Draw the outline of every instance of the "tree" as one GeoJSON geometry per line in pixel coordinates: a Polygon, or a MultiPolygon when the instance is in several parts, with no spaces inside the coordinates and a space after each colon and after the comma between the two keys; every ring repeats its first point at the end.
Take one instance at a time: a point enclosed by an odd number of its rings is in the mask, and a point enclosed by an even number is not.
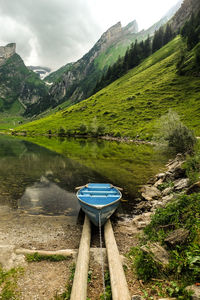
{"type": "Polygon", "coordinates": [[[152,51],[153,53],[160,49],[163,45],[164,32],[163,27],[160,27],[159,30],[156,31],[154,35],[152,46],[152,51]]]}
{"type": "Polygon", "coordinates": [[[163,38],[163,45],[167,44],[173,37],[173,35],[171,27],[169,24],[167,24],[165,32],[163,38]]]}
{"type": "Polygon", "coordinates": [[[151,55],[151,43],[149,35],[148,34],[148,38],[145,40],[144,45],[144,57],[149,57],[147,56],[151,55]]]}

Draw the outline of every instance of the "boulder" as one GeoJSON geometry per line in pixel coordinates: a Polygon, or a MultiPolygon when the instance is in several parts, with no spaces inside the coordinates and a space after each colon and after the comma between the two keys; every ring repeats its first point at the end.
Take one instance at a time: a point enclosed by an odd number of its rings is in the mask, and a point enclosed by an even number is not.
{"type": "Polygon", "coordinates": [[[171,245],[184,244],[186,241],[189,235],[189,231],[187,229],[181,228],[176,230],[175,230],[169,234],[165,240],[165,242],[171,245]]]}
{"type": "Polygon", "coordinates": [[[156,175],[156,177],[159,181],[159,179],[164,179],[165,175],[165,173],[160,173],[156,175]]]}
{"type": "Polygon", "coordinates": [[[133,223],[138,229],[142,229],[146,227],[151,221],[151,217],[152,213],[150,212],[146,213],[142,213],[144,214],[137,216],[133,219],[133,223]]]}
{"type": "Polygon", "coordinates": [[[142,194],[142,197],[148,201],[151,201],[153,199],[157,199],[161,197],[161,193],[156,187],[148,185],[144,185],[141,190],[142,194]]]}
{"type": "Polygon", "coordinates": [[[174,174],[172,172],[168,171],[165,173],[165,180],[163,181],[173,181],[174,179],[174,174]]]}
{"type": "Polygon", "coordinates": [[[154,183],[154,185],[156,188],[163,183],[163,179],[160,178],[159,180],[154,183]]]}
{"type": "Polygon", "coordinates": [[[136,209],[138,209],[142,211],[149,210],[150,210],[152,206],[150,202],[146,201],[142,201],[136,205],[136,209]]]}
{"type": "Polygon", "coordinates": [[[199,300],[200,298],[200,286],[194,285],[190,285],[192,286],[189,286],[185,289],[188,291],[192,291],[193,295],[192,293],[192,300],[199,300]]]}
{"type": "Polygon", "coordinates": [[[148,244],[141,247],[140,249],[145,252],[153,254],[153,257],[152,257],[155,262],[162,264],[163,267],[165,267],[169,265],[169,255],[167,251],[158,243],[148,243],[148,244]]]}
{"type": "Polygon", "coordinates": [[[200,191],[200,181],[199,181],[195,183],[187,189],[186,193],[189,195],[193,193],[199,193],[200,191]]]}
{"type": "Polygon", "coordinates": [[[174,196],[175,195],[172,194],[168,195],[164,197],[162,197],[162,201],[163,205],[164,206],[174,198],[174,196]]]}
{"type": "Polygon", "coordinates": [[[178,191],[183,190],[183,189],[188,187],[189,183],[189,179],[188,178],[184,178],[182,179],[176,180],[174,183],[174,190],[178,191]]]}
{"type": "Polygon", "coordinates": [[[168,194],[172,193],[173,189],[172,187],[168,187],[166,188],[162,191],[162,195],[165,196],[170,195],[168,194]]]}

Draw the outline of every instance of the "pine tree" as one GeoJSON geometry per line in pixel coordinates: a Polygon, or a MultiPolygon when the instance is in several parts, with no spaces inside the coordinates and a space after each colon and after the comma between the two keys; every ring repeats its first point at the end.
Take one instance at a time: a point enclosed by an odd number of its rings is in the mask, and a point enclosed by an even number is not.
{"type": "Polygon", "coordinates": [[[167,24],[165,32],[163,38],[163,45],[167,44],[173,37],[173,35],[171,27],[169,24],[167,24]]]}
{"type": "Polygon", "coordinates": [[[153,53],[161,48],[163,45],[164,32],[163,27],[160,27],[159,30],[156,31],[154,35],[152,47],[152,51],[153,53]]]}
{"type": "Polygon", "coordinates": [[[144,45],[144,57],[148,57],[151,53],[151,43],[149,35],[148,34],[148,38],[145,40],[144,45]]]}

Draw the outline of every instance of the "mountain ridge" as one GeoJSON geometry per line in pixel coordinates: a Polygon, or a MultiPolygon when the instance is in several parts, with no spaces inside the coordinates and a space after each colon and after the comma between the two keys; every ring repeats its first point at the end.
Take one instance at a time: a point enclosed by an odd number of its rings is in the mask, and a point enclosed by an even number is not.
{"type": "MultiPolygon", "coordinates": [[[[105,68],[116,61],[120,55],[124,55],[128,46],[137,39],[140,41],[150,36],[162,25],[166,23],[179,7],[181,0],[174,7],[173,9],[170,9],[170,14],[166,14],[163,18],[149,28],[149,29],[138,32],[138,26],[135,20],[124,27],[122,27],[120,22],[117,23],[104,32],[100,38],[90,50],[89,52],[76,62],[66,66],[66,73],[64,67],[62,70],[61,75],[52,86],[50,89],[50,93],[57,105],[68,99],[69,104],[73,104],[81,101],[91,95],[96,83],[100,78],[105,68]]],[[[44,79],[48,81],[48,77],[44,79]]]]}
{"type": "Polygon", "coordinates": [[[181,76],[177,74],[177,63],[180,58],[180,48],[184,47],[184,41],[178,36],[173,40],[162,48],[146,59],[137,67],[131,70],[125,75],[97,93],[89,98],[75,105],[44,118],[25,125],[15,130],[25,131],[29,134],[48,134],[49,130],[53,134],[59,134],[61,131],[67,135],[75,135],[94,134],[94,129],[99,131],[99,134],[106,134],[117,137],[128,137],[132,139],[142,139],[151,140],[156,129],[156,125],[162,115],[167,113],[168,109],[173,109],[179,113],[185,124],[195,131],[198,136],[200,133],[199,116],[198,112],[200,108],[198,99],[199,83],[199,78],[191,76],[181,76]]]}

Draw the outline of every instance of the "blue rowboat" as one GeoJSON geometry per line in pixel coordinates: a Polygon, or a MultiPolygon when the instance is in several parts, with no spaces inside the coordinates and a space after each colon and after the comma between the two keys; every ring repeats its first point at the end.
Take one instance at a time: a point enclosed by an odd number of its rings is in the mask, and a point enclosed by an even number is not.
{"type": "Polygon", "coordinates": [[[107,221],[117,208],[119,206],[120,200],[122,196],[121,192],[115,187],[111,184],[103,183],[89,183],[79,189],[77,193],[77,197],[81,206],[83,210],[88,216],[92,223],[97,226],[102,225],[107,221]]]}

